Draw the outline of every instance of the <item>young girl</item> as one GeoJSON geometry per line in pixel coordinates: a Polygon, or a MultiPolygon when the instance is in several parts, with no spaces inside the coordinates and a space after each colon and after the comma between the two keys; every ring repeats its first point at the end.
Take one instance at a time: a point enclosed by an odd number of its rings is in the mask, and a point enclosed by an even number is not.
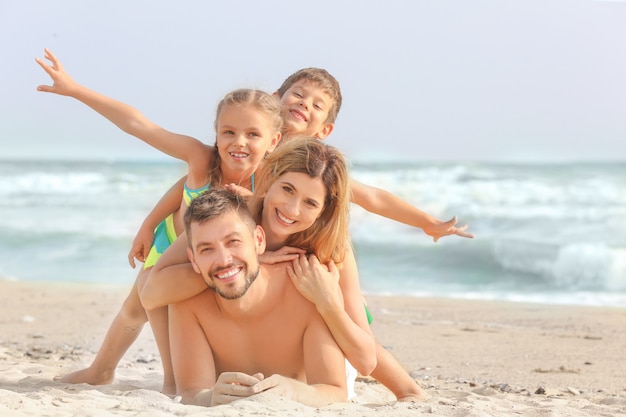
{"type": "Polygon", "coordinates": [[[149,317],[163,362],[164,372],[163,393],[170,394],[174,392],[174,380],[171,368],[167,324],[167,308],[146,311],[140,302],[139,293],[151,268],[160,256],[182,231],[182,215],[192,199],[210,187],[217,187],[226,184],[236,184],[252,192],[255,186],[255,172],[266,154],[272,151],[280,139],[282,123],[279,102],[272,96],[259,90],[241,89],[227,94],[219,103],[215,120],[216,142],[212,148],[194,138],[170,132],[151,122],[137,110],[125,104],[104,96],[76,83],[64,70],[60,61],[47,49],[45,56],[53,65],[49,65],[37,58],[38,63],[50,76],[54,82],[52,86],[39,86],[38,90],[72,97],[91,107],[123,130],[160,150],[186,162],[188,169],[183,195],[178,197],[178,209],[159,224],[149,225],[152,218],[166,218],[165,213],[153,215],[144,224],[144,229],[151,227],[154,232],[153,244],[143,268],[139,273],[128,297],[110,327],[101,347],[91,365],[87,368],[59,377],[61,381],[72,383],[106,384],[112,382],[116,365],[140,332],[145,322],[149,317]]]}
{"type": "MultiPolygon", "coordinates": [[[[356,263],[348,235],[348,213],[350,196],[347,168],[341,152],[314,139],[298,138],[281,144],[269,158],[259,174],[262,180],[250,202],[250,210],[266,233],[267,251],[276,251],[262,255],[262,262],[273,263],[289,258],[289,254],[297,252],[301,254],[289,267],[292,280],[297,289],[316,306],[348,360],[361,374],[368,375],[376,368],[378,355],[390,355],[376,344],[369,325],[361,294],[356,263]]],[[[157,263],[141,295],[145,305],[158,306],[173,303],[202,292],[207,287],[199,275],[194,274],[187,256],[185,239],[179,239],[157,263]]],[[[402,380],[404,397],[420,398],[423,394],[418,386],[398,364],[393,371],[405,373],[396,377],[402,380]]],[[[381,356],[384,362],[388,358],[381,356]]]]}

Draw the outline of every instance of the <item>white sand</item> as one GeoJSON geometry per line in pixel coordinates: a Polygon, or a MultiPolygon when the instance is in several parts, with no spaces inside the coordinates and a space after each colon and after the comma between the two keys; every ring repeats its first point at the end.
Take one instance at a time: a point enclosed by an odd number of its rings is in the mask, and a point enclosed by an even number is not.
{"type": "Polygon", "coordinates": [[[626,309],[563,307],[510,303],[388,297],[367,297],[374,318],[373,329],[378,338],[406,367],[433,398],[423,403],[397,403],[384,387],[374,381],[358,380],[356,389],[358,396],[354,403],[343,403],[317,409],[268,395],[262,395],[223,406],[208,408],[183,405],[158,392],[161,382],[161,370],[157,350],[148,326],[120,364],[115,382],[109,386],[71,385],[52,381],[55,375],[77,369],[90,363],[112,319],[125,297],[127,288],[69,284],[20,283],[0,280],[0,417],[23,416],[226,416],[271,415],[309,417],[330,416],[368,416],[391,417],[425,415],[452,416],[626,416],[626,309]]]}

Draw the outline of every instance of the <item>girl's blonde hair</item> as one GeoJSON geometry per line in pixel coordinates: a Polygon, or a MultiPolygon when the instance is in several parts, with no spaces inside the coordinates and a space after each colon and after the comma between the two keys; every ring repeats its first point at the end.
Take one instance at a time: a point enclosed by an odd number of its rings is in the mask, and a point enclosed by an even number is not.
{"type": "MultiPolygon", "coordinates": [[[[283,122],[279,100],[274,96],[264,91],[253,89],[238,89],[230,92],[223,97],[218,104],[214,124],[214,128],[217,133],[219,117],[225,106],[244,106],[251,105],[266,115],[273,130],[272,135],[281,131],[283,122]]],[[[213,150],[213,155],[209,169],[210,184],[212,188],[220,185],[222,177],[220,166],[221,166],[221,160],[216,140],[213,150]]]]}
{"type": "Polygon", "coordinates": [[[315,254],[323,264],[331,260],[337,263],[341,263],[349,246],[349,236],[348,229],[350,194],[348,170],[347,163],[342,153],[334,147],[324,144],[317,139],[306,137],[298,137],[282,143],[266,160],[259,176],[261,184],[255,192],[249,203],[250,210],[256,221],[260,225],[264,198],[271,185],[283,174],[291,172],[304,173],[313,178],[319,178],[325,186],[326,194],[323,208],[319,216],[308,229],[291,235],[285,245],[306,249],[307,253],[315,254]]]}

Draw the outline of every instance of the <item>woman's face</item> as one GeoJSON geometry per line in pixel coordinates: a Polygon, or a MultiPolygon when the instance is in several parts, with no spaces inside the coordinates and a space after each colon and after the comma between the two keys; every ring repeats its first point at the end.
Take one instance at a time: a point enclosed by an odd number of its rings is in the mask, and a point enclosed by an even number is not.
{"type": "Polygon", "coordinates": [[[326,193],[326,188],[320,178],[311,178],[308,174],[296,172],[288,172],[277,178],[269,188],[264,199],[261,225],[265,229],[269,245],[282,242],[271,242],[270,239],[280,239],[284,241],[292,234],[303,231],[312,226],[323,210],[326,193]]]}

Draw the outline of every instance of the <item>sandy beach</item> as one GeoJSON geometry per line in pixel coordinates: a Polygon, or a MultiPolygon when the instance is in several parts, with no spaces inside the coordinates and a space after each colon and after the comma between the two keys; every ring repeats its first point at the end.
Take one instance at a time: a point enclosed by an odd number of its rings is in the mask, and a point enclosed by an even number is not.
{"type": "Polygon", "coordinates": [[[4,417],[19,416],[227,416],[272,415],[308,417],[319,416],[375,416],[390,417],[424,415],[451,416],[607,416],[626,415],[626,363],[623,358],[626,347],[626,309],[542,305],[498,302],[370,296],[366,297],[374,317],[373,329],[379,341],[394,354],[432,398],[423,403],[397,403],[383,386],[366,378],[359,379],[356,387],[357,397],[354,401],[316,409],[265,394],[228,405],[211,408],[188,406],[160,393],[161,371],[157,349],[148,326],[120,364],[114,383],[106,386],[72,385],[52,381],[55,375],[68,372],[89,364],[128,289],[120,286],[21,282],[0,280],[0,415],[4,417]]]}

